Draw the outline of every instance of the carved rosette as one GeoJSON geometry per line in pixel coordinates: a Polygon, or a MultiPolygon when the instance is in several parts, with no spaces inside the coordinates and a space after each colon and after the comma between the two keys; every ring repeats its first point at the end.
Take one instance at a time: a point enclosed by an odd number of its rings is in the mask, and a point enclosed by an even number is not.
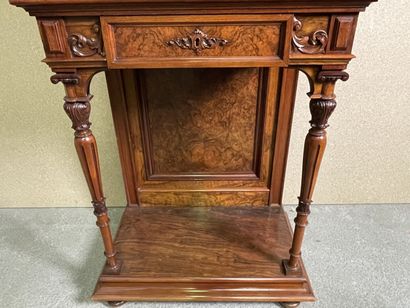
{"type": "Polygon", "coordinates": [[[297,32],[301,30],[303,26],[301,21],[294,17],[293,28],[293,35],[292,42],[294,47],[300,52],[306,54],[316,54],[325,53],[325,48],[328,42],[328,33],[324,30],[318,30],[314,32],[311,36],[297,36],[297,32]]]}
{"type": "Polygon", "coordinates": [[[105,52],[103,50],[102,38],[101,36],[100,27],[97,23],[92,26],[92,32],[95,33],[95,37],[88,38],[82,34],[78,33],[71,34],[68,38],[68,42],[71,50],[74,55],[80,57],[88,57],[97,54],[101,55],[103,57],[105,56],[105,52]]]}
{"type": "Polygon", "coordinates": [[[181,38],[177,38],[167,41],[167,45],[172,46],[176,46],[183,49],[188,49],[198,53],[206,49],[210,49],[214,48],[218,46],[225,46],[229,42],[225,39],[214,37],[210,37],[199,29],[196,29],[192,34],[188,34],[187,37],[181,38]]]}

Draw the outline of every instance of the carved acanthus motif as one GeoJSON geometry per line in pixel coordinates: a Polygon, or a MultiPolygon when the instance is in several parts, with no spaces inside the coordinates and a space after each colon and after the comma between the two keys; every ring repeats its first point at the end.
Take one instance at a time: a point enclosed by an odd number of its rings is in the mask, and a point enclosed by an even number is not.
{"type": "Polygon", "coordinates": [[[68,38],[69,45],[72,52],[75,56],[84,57],[88,57],[93,55],[98,54],[104,57],[105,53],[103,50],[101,33],[100,31],[100,27],[98,24],[94,24],[91,30],[95,33],[95,37],[88,38],[82,34],[77,33],[71,34],[68,38]]]}
{"type": "Polygon", "coordinates": [[[89,97],[79,98],[73,101],[71,99],[65,98],[64,109],[66,113],[73,123],[72,127],[75,131],[75,136],[80,137],[78,136],[83,136],[91,133],[90,129],[91,123],[89,122],[89,118],[91,110],[90,100],[92,96],[87,96],[89,97]]]}
{"type": "Polygon", "coordinates": [[[167,42],[168,45],[173,46],[177,46],[183,49],[188,49],[192,50],[197,53],[198,53],[205,49],[209,49],[228,44],[228,42],[226,39],[210,37],[210,39],[207,34],[198,29],[196,29],[192,34],[188,34],[187,37],[173,39],[167,42]]]}
{"type": "Polygon", "coordinates": [[[324,134],[324,129],[328,127],[328,120],[331,115],[336,107],[336,101],[332,99],[327,100],[321,99],[312,99],[310,102],[310,110],[312,117],[310,123],[313,129],[314,128],[319,128],[324,134]]]}
{"type": "Polygon", "coordinates": [[[328,33],[324,30],[318,30],[314,32],[311,36],[298,36],[296,32],[302,30],[302,22],[295,17],[294,16],[293,31],[293,37],[292,41],[295,48],[300,52],[306,54],[317,54],[325,52],[325,48],[328,42],[328,33]]]}

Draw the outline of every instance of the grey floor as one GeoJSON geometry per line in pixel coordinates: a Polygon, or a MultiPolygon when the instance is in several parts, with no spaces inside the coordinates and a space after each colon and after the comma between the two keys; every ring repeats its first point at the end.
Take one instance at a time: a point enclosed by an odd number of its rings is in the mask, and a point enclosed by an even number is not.
{"type": "MultiPolygon", "coordinates": [[[[305,264],[318,299],[317,303],[305,303],[300,307],[410,307],[410,204],[406,205],[365,205],[327,206],[319,205],[313,207],[304,245],[304,256],[305,264]]],[[[100,303],[93,303],[89,299],[104,261],[101,242],[91,209],[0,209],[0,307],[105,307],[100,303]]],[[[132,303],[122,307],[161,308],[192,308],[275,307],[271,304],[231,303],[132,303]]],[[[116,229],[122,211],[119,207],[110,210],[113,225],[116,229]]],[[[287,211],[294,217],[294,209],[288,206],[287,211]]]]}

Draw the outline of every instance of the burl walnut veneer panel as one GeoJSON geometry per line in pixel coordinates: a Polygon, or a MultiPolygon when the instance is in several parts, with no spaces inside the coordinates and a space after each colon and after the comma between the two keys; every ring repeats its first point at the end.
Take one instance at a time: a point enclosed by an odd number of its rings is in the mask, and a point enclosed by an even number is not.
{"type": "Polygon", "coordinates": [[[145,116],[149,122],[143,135],[148,137],[146,149],[150,149],[150,164],[152,175],[194,175],[198,173],[203,176],[208,174],[241,173],[255,174],[258,161],[258,152],[260,145],[257,139],[260,128],[256,115],[259,104],[259,88],[260,70],[253,68],[247,69],[205,69],[145,70],[140,72],[140,77],[145,91],[143,100],[145,116]]]}
{"type": "Polygon", "coordinates": [[[291,15],[264,15],[245,16],[233,15],[228,17],[217,15],[213,16],[186,16],[128,17],[102,17],[103,35],[107,53],[107,59],[109,67],[172,67],[198,66],[202,63],[208,67],[217,65],[223,59],[227,62],[231,62],[231,66],[271,66],[283,63],[289,43],[282,39],[291,32],[291,15]],[[210,59],[214,60],[215,64],[210,63],[210,59]]]}
{"type": "Polygon", "coordinates": [[[126,118],[130,132],[130,141],[133,145],[132,153],[138,205],[171,205],[194,206],[221,205],[268,205],[269,201],[271,162],[273,151],[275,116],[277,112],[279,69],[249,68],[231,68],[199,69],[171,69],[127,70],[116,76],[121,76],[123,90],[117,86],[110,88],[110,96],[117,99],[116,105],[121,102],[128,111],[126,118]],[[124,96],[117,95],[118,91],[124,91],[124,96]],[[266,84],[270,84],[270,90],[266,91],[266,84]]]}

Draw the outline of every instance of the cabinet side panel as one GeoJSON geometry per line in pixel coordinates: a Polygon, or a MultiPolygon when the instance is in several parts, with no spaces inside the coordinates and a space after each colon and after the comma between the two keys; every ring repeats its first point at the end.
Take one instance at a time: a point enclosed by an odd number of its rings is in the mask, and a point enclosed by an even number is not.
{"type": "Polygon", "coordinates": [[[284,68],[281,73],[282,73],[280,88],[280,93],[276,108],[278,113],[276,122],[275,133],[275,138],[272,168],[271,186],[269,204],[281,204],[282,202],[283,189],[285,177],[286,167],[291,130],[293,114],[294,104],[297,89],[298,71],[292,68],[284,68]]]}
{"type": "Polygon", "coordinates": [[[127,110],[125,93],[126,93],[124,81],[130,73],[130,71],[114,70],[106,71],[106,77],[112,112],[114,125],[116,134],[123,176],[126,195],[128,205],[138,203],[137,188],[137,181],[134,169],[135,171],[132,153],[132,146],[130,138],[129,126],[127,114],[127,110]]]}

